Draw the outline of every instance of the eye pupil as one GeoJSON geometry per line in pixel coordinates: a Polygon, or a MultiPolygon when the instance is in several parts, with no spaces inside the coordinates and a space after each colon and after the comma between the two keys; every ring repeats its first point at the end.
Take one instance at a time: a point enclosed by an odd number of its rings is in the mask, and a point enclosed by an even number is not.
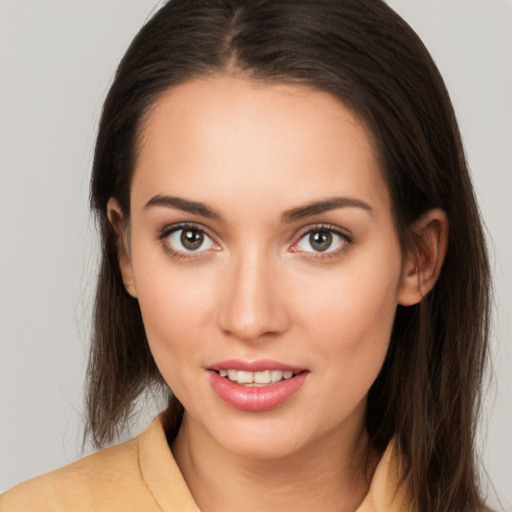
{"type": "Polygon", "coordinates": [[[195,250],[201,247],[203,243],[204,239],[204,234],[199,231],[195,230],[188,229],[182,231],[181,237],[181,242],[184,247],[189,250],[195,250]]]}
{"type": "Polygon", "coordinates": [[[321,252],[325,251],[331,247],[332,241],[332,234],[327,231],[317,231],[310,234],[309,240],[311,247],[317,251],[321,252]]]}

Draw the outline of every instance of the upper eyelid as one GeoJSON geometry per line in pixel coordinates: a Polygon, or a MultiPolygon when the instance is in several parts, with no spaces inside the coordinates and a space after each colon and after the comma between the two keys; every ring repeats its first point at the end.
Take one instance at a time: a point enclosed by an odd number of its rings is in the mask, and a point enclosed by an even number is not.
{"type": "Polygon", "coordinates": [[[353,234],[348,230],[339,226],[334,225],[330,224],[319,223],[317,224],[311,225],[304,227],[300,229],[294,234],[294,238],[298,241],[299,240],[306,235],[312,232],[319,231],[329,231],[339,235],[349,240],[353,240],[353,234]]]}
{"type": "Polygon", "coordinates": [[[202,232],[207,237],[217,246],[221,248],[223,246],[218,242],[218,237],[211,233],[209,229],[201,224],[194,222],[185,221],[166,225],[161,229],[156,231],[156,237],[160,243],[166,245],[169,243],[164,240],[168,237],[173,233],[177,231],[183,230],[188,228],[202,232]]]}
{"type": "Polygon", "coordinates": [[[209,229],[201,224],[193,222],[179,222],[164,226],[163,228],[157,231],[158,236],[162,238],[163,237],[167,236],[172,233],[179,230],[188,228],[203,232],[208,236],[213,239],[214,235],[212,235],[209,229]]]}

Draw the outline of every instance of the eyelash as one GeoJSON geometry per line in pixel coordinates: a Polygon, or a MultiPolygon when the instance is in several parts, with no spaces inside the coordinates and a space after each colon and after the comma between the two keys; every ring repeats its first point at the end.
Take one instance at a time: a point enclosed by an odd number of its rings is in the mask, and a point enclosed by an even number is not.
{"type": "Polygon", "coordinates": [[[192,261],[198,258],[205,257],[202,253],[206,251],[199,251],[195,252],[193,251],[187,252],[174,249],[166,240],[174,233],[188,229],[197,232],[202,233],[211,240],[217,246],[213,239],[203,227],[194,223],[187,222],[168,226],[162,230],[162,231],[158,236],[159,242],[161,243],[163,250],[173,258],[177,260],[183,260],[192,261]]]}
{"type": "Polygon", "coordinates": [[[317,224],[319,225],[310,226],[300,232],[295,243],[291,247],[292,252],[301,252],[302,257],[310,260],[323,261],[339,257],[340,255],[348,253],[354,242],[353,237],[339,228],[339,227],[328,224],[317,224]],[[339,237],[342,239],[342,246],[333,250],[327,250],[324,252],[305,251],[293,250],[297,245],[308,236],[320,232],[326,232],[339,237]]]}
{"type": "MultiPolygon", "coordinates": [[[[348,252],[354,243],[353,237],[335,226],[327,224],[319,224],[306,228],[293,238],[297,239],[290,248],[290,252],[300,253],[303,258],[311,260],[322,261],[338,257],[348,252]],[[327,249],[325,252],[303,251],[296,249],[297,245],[308,236],[318,232],[326,232],[342,238],[342,244],[339,248],[332,250],[327,249]]],[[[192,251],[188,252],[180,251],[173,248],[167,241],[168,237],[179,231],[189,229],[203,234],[211,240],[213,244],[218,245],[203,226],[193,223],[187,222],[168,226],[158,235],[158,239],[161,244],[164,251],[174,259],[192,261],[198,258],[204,257],[205,250],[196,252],[192,251]]]]}

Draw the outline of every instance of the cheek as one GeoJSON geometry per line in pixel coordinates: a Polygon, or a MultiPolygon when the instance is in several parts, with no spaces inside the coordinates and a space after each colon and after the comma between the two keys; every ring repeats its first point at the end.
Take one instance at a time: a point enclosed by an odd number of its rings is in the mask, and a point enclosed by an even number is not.
{"type": "Polygon", "coordinates": [[[318,339],[318,350],[324,354],[321,363],[334,379],[343,378],[335,375],[343,371],[346,377],[346,385],[355,389],[369,388],[378,374],[387,352],[396,310],[398,289],[401,273],[401,252],[396,248],[375,258],[375,252],[359,253],[358,258],[347,259],[346,264],[341,265],[338,272],[331,273],[316,287],[308,286],[309,293],[304,296],[307,301],[303,305],[309,319],[310,334],[318,339]]]}
{"type": "Polygon", "coordinates": [[[356,329],[364,330],[368,328],[387,328],[397,306],[398,293],[401,274],[401,259],[399,250],[395,249],[387,254],[376,256],[370,250],[360,253],[355,257],[350,257],[335,270],[326,272],[321,276],[317,274],[317,283],[311,283],[307,278],[299,285],[309,292],[301,295],[304,300],[303,308],[311,310],[311,317],[318,319],[317,327],[333,325],[339,323],[347,328],[351,326],[356,329]]]}
{"type": "Polygon", "coordinates": [[[215,302],[212,298],[213,286],[211,276],[201,275],[205,272],[198,267],[191,269],[181,269],[169,261],[167,255],[151,255],[151,251],[141,251],[141,258],[137,260],[135,279],[139,303],[150,348],[158,367],[170,386],[169,376],[175,375],[178,362],[186,362],[198,357],[201,353],[198,349],[207,337],[206,329],[212,314],[212,308],[215,302]]]}
{"type": "Polygon", "coordinates": [[[204,308],[201,303],[205,298],[205,293],[201,294],[199,289],[188,287],[178,279],[165,280],[160,277],[157,281],[148,279],[139,294],[139,301],[149,346],[157,367],[164,380],[181,402],[188,403],[187,396],[199,396],[201,392],[200,381],[197,377],[197,371],[205,363],[202,359],[202,341],[208,338],[202,326],[201,316],[201,312],[204,308]]]}

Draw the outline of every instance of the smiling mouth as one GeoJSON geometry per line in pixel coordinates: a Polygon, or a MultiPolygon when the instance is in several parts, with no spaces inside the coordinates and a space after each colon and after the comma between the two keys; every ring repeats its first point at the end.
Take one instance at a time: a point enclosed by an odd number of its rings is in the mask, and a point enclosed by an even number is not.
{"type": "Polygon", "coordinates": [[[213,389],[223,401],[233,408],[245,411],[258,412],[271,410],[283,404],[299,391],[306,381],[310,371],[303,368],[290,366],[279,362],[262,360],[250,362],[246,361],[232,360],[215,364],[208,368],[209,380],[213,389]]]}
{"type": "Polygon", "coordinates": [[[220,370],[215,370],[220,376],[234,383],[250,387],[262,387],[272,385],[290,379],[296,375],[296,372],[279,370],[249,371],[244,371],[232,369],[218,369],[220,370]]]}

